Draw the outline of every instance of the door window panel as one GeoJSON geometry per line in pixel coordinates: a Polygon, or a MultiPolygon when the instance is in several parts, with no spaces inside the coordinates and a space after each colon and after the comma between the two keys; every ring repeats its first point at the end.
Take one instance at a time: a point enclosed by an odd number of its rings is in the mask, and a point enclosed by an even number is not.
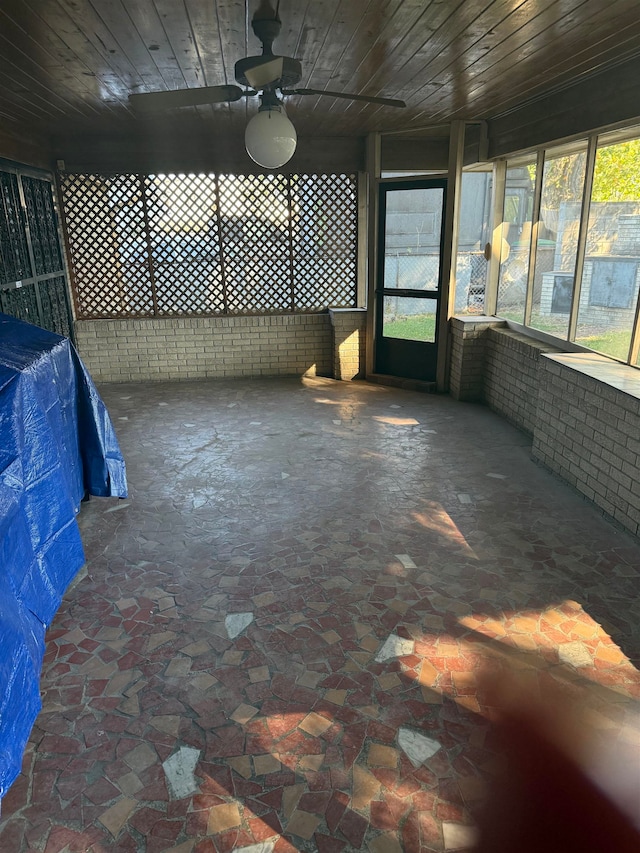
{"type": "Polygon", "coordinates": [[[439,286],[442,207],[443,203],[443,188],[438,188],[391,190],[386,195],[384,288],[397,288],[417,290],[437,290],[439,286]]]}
{"type": "Polygon", "coordinates": [[[416,298],[384,295],[383,325],[382,329],[384,337],[431,343],[435,343],[436,335],[437,300],[428,298],[416,298]]]}
{"type": "Polygon", "coordinates": [[[404,296],[384,296],[384,313],[382,323],[382,334],[387,338],[399,338],[405,341],[422,341],[426,343],[435,343],[436,337],[436,316],[438,304],[435,299],[423,299],[404,296]]]}

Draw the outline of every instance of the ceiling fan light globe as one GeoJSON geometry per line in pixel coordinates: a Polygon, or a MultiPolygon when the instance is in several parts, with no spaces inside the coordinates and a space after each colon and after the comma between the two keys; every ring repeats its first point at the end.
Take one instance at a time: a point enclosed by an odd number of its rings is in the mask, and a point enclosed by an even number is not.
{"type": "Polygon", "coordinates": [[[296,150],[297,138],[295,127],[279,107],[262,109],[250,120],[246,127],[245,134],[245,144],[248,155],[259,165],[268,169],[273,169],[281,167],[289,161],[296,150]]]}

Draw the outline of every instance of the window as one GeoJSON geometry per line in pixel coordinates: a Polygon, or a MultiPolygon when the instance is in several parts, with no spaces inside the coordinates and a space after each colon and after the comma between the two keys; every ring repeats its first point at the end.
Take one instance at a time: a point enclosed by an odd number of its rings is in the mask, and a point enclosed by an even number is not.
{"type": "Polygon", "coordinates": [[[460,200],[460,213],[456,269],[455,314],[480,314],[484,312],[484,304],[488,265],[484,252],[485,244],[490,241],[491,231],[490,216],[493,179],[492,171],[484,170],[463,171],[462,178],[460,200]]]}
{"type": "Polygon", "coordinates": [[[498,290],[498,313],[502,316],[520,323],[524,322],[531,243],[533,203],[536,177],[536,156],[507,162],[502,232],[501,237],[500,264],[498,290]]]}
{"type": "Polygon", "coordinates": [[[568,335],[570,314],[575,276],[577,251],[586,162],[587,145],[586,141],[568,148],[552,149],[545,152],[535,260],[531,315],[529,323],[532,327],[565,339],[568,335]]]}
{"type": "Polygon", "coordinates": [[[583,275],[576,335],[576,342],[609,356],[626,361],[629,357],[640,276],[640,139],[627,140],[616,144],[607,144],[607,137],[599,140],[596,154],[583,275]]]}
{"type": "Polygon", "coordinates": [[[640,126],[598,136],[543,151],[541,174],[536,175],[535,159],[507,161],[504,197],[500,200],[503,211],[501,264],[498,278],[497,315],[633,365],[640,366],[640,332],[638,307],[640,288],[640,126]],[[529,252],[532,232],[535,236],[535,247],[529,252]],[[539,210],[535,206],[536,191],[540,197],[539,210]],[[529,270],[529,257],[534,258],[534,269],[529,270]]]}

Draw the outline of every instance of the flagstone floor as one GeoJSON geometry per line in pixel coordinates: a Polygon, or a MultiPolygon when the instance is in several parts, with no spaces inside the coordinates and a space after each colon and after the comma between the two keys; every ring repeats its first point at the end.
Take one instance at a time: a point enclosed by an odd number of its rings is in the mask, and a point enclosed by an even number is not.
{"type": "Polygon", "coordinates": [[[69,590],[50,630],[42,679],[43,707],[27,747],[22,773],[1,804],[0,851],[57,853],[142,850],[148,853],[284,853],[288,851],[418,853],[469,848],[477,803],[500,763],[491,747],[490,701],[478,676],[482,668],[514,667],[541,681],[563,671],[574,685],[594,684],[604,726],[614,728],[640,697],[638,591],[640,544],[615,528],[567,487],[531,461],[528,438],[482,406],[361,383],[286,379],[106,386],[102,387],[127,463],[131,496],[125,501],[91,498],[79,519],[87,555],[87,574],[69,590]]]}

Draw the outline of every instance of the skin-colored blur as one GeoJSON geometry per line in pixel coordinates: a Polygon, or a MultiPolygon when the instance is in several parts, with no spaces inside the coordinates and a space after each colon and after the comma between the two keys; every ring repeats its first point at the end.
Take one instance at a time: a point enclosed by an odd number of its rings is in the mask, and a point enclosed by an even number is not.
{"type": "Polygon", "coordinates": [[[559,667],[546,671],[533,665],[520,671],[489,668],[482,682],[495,724],[496,746],[503,758],[503,768],[489,787],[486,802],[478,817],[479,838],[475,853],[630,853],[640,851],[640,717],[637,706],[614,691],[581,679],[575,671],[559,667]]]}

